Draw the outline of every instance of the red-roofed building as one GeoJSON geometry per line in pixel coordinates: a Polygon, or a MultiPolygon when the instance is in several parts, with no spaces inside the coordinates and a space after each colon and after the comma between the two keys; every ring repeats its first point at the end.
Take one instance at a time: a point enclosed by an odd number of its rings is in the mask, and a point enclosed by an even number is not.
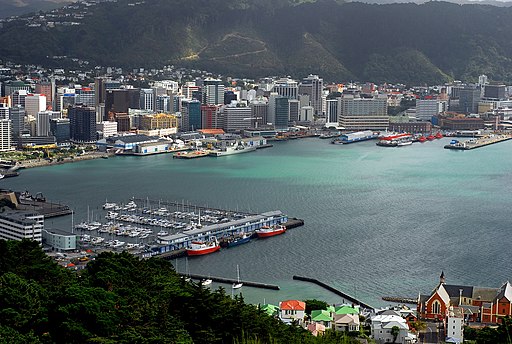
{"type": "Polygon", "coordinates": [[[306,305],[305,302],[297,300],[287,300],[279,303],[280,313],[280,318],[283,322],[287,323],[291,323],[295,321],[300,325],[304,321],[306,305]]]}

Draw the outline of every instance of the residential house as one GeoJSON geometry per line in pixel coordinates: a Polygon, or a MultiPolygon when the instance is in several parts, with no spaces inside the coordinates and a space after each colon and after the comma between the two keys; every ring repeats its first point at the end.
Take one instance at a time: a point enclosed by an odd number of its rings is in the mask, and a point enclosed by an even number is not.
{"type": "Polygon", "coordinates": [[[279,303],[280,315],[280,319],[284,322],[288,324],[295,322],[299,325],[302,325],[304,321],[305,311],[306,306],[305,302],[296,300],[287,300],[279,303]]]}
{"type": "Polygon", "coordinates": [[[334,329],[338,331],[359,331],[360,325],[359,314],[359,310],[353,307],[345,305],[343,305],[335,308],[333,315],[333,321],[334,329]]]}
{"type": "Polygon", "coordinates": [[[387,310],[385,312],[381,312],[371,318],[371,334],[373,338],[378,344],[385,343],[390,343],[411,344],[416,342],[416,336],[409,332],[409,328],[405,319],[400,316],[399,312],[387,310]],[[397,327],[399,331],[395,339],[392,333],[393,327],[397,327]]]}

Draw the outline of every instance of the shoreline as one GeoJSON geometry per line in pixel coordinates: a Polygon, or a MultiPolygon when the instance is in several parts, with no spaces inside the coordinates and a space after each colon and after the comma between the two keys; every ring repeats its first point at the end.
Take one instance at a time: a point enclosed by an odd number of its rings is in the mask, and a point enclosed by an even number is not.
{"type": "Polygon", "coordinates": [[[115,156],[107,153],[94,152],[94,153],[87,154],[79,156],[76,156],[72,158],[64,158],[64,160],[60,161],[55,160],[49,161],[45,159],[31,160],[19,162],[15,165],[16,169],[26,169],[31,168],[51,166],[64,164],[82,161],[89,160],[97,159],[107,157],[107,158],[115,156]]]}

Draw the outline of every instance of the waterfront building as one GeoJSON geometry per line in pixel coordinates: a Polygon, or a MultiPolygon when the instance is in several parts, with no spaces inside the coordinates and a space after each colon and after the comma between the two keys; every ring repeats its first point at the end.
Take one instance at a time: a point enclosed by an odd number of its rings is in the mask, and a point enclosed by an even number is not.
{"type": "Polygon", "coordinates": [[[274,92],[283,97],[285,97],[289,99],[297,99],[298,97],[298,85],[296,81],[288,78],[282,78],[278,80],[277,80],[274,85],[272,89],[272,92],[274,92]]]}
{"type": "Polygon", "coordinates": [[[17,149],[34,148],[44,146],[55,146],[56,144],[56,140],[55,136],[20,136],[17,140],[17,149]]]}
{"type": "Polygon", "coordinates": [[[269,108],[267,102],[266,102],[262,100],[255,100],[250,103],[251,113],[251,117],[254,118],[255,123],[254,124],[255,128],[257,126],[265,125],[269,123],[268,116],[268,110],[269,108]]]}
{"type": "Polygon", "coordinates": [[[137,134],[135,135],[114,136],[102,139],[97,141],[96,144],[99,150],[104,151],[109,148],[111,148],[125,152],[134,152],[137,146],[152,143],[157,143],[160,139],[157,137],[148,136],[143,134],[137,134]]]}
{"type": "Polygon", "coordinates": [[[69,118],[54,118],[50,120],[50,132],[49,130],[50,135],[54,136],[57,143],[62,143],[69,142],[70,138],[70,122],[69,118]]]}
{"type": "Polygon", "coordinates": [[[1,213],[0,214],[0,239],[9,240],[16,240],[20,241],[23,239],[31,239],[40,243],[42,240],[42,231],[44,228],[44,219],[43,215],[37,214],[32,212],[16,211],[6,211],[1,213]]]}
{"type": "Polygon", "coordinates": [[[482,118],[474,117],[439,117],[439,124],[442,129],[455,131],[458,130],[475,130],[484,129],[485,123],[482,118]]]}
{"type": "Polygon", "coordinates": [[[77,235],[70,233],[66,231],[55,229],[42,229],[42,241],[44,245],[49,246],[52,250],[60,252],[63,251],[71,251],[77,249],[77,235]]]}
{"type": "Polygon", "coordinates": [[[305,312],[306,306],[305,302],[297,300],[287,300],[279,303],[279,317],[284,323],[291,324],[295,322],[300,326],[304,323],[305,312]]]}
{"type": "Polygon", "coordinates": [[[340,98],[335,98],[333,99],[327,99],[326,102],[326,122],[329,123],[333,123],[337,124],[340,113],[340,98]]]}
{"type": "MultiPolygon", "coordinates": [[[[237,106],[237,104],[231,104],[223,107],[221,111],[222,115],[221,120],[222,125],[222,129],[226,132],[234,132],[249,128],[251,127],[251,122],[255,122],[252,119],[252,108],[245,106],[237,106]]],[[[287,110],[286,113],[287,116],[287,110]]]]}
{"type": "Polygon", "coordinates": [[[68,117],[70,120],[70,137],[72,141],[81,142],[95,142],[97,138],[96,117],[96,113],[94,107],[87,107],[82,105],[79,105],[68,108],[68,117]]]}
{"type": "Polygon", "coordinates": [[[61,116],[60,112],[54,111],[40,111],[42,112],[37,113],[36,122],[36,136],[48,136],[50,133],[50,120],[60,118],[61,116]]]}
{"type": "Polygon", "coordinates": [[[435,99],[422,99],[416,101],[416,117],[420,120],[432,121],[432,117],[437,116],[447,110],[447,106],[446,102],[435,99]]]}
{"type": "Polygon", "coordinates": [[[221,105],[201,105],[201,109],[202,127],[204,129],[217,129],[221,127],[220,121],[220,117],[221,105]]]}
{"type": "Polygon", "coordinates": [[[25,98],[25,107],[26,115],[28,116],[32,116],[36,118],[38,113],[46,110],[46,98],[44,95],[38,94],[28,94],[25,98]]]}
{"type": "Polygon", "coordinates": [[[323,79],[316,75],[309,75],[308,77],[303,79],[299,87],[299,94],[309,95],[312,107],[314,108],[315,114],[321,116],[322,114],[322,99],[323,83],[323,79]]]}
{"type": "Polygon", "coordinates": [[[168,136],[177,133],[178,129],[178,120],[176,116],[168,114],[161,113],[154,115],[145,115],[141,116],[140,120],[139,129],[138,133],[142,133],[151,136],[168,136]]]}
{"type": "Polygon", "coordinates": [[[42,81],[35,84],[35,93],[40,94],[44,94],[46,97],[46,108],[51,109],[53,109],[53,100],[55,96],[55,87],[54,83],[46,81],[42,81]]]}
{"type": "Polygon", "coordinates": [[[285,97],[281,96],[275,98],[275,127],[278,128],[286,128],[288,127],[289,117],[289,99],[285,97]]]}
{"type": "Polygon", "coordinates": [[[276,118],[275,119],[276,113],[276,98],[281,97],[275,92],[271,92],[268,98],[268,104],[267,119],[267,123],[271,123],[268,125],[272,125],[275,126],[275,122],[276,118]]]}
{"type": "Polygon", "coordinates": [[[314,108],[311,106],[305,106],[301,107],[298,120],[299,123],[305,123],[307,122],[312,123],[314,120],[314,108]]]}
{"type": "Polygon", "coordinates": [[[458,90],[459,94],[459,99],[458,110],[462,112],[467,114],[476,112],[478,107],[478,103],[481,98],[481,91],[479,87],[471,86],[467,86],[458,90]]]}
{"type": "Polygon", "coordinates": [[[354,97],[353,95],[344,95],[341,99],[339,122],[340,126],[348,130],[384,130],[388,128],[389,122],[389,117],[387,114],[387,95],[378,95],[377,97],[367,98],[354,97]]]}
{"type": "Polygon", "coordinates": [[[182,126],[179,131],[193,131],[202,128],[201,109],[201,104],[198,100],[194,99],[186,99],[182,101],[182,112],[181,110],[182,118],[182,126]]]}
{"type": "Polygon", "coordinates": [[[295,99],[289,99],[288,101],[289,113],[288,118],[289,122],[294,123],[296,123],[298,121],[300,110],[300,101],[295,99]]]}
{"type": "Polygon", "coordinates": [[[12,133],[12,124],[11,120],[7,118],[7,119],[3,118],[5,119],[0,119],[0,151],[4,152],[5,151],[15,150],[14,149],[12,133]]]}
{"type": "Polygon", "coordinates": [[[215,105],[224,104],[224,99],[225,87],[222,83],[222,80],[216,79],[208,78],[203,81],[202,93],[203,92],[202,98],[202,103],[208,105],[215,105]]]}
{"type": "Polygon", "coordinates": [[[407,122],[390,122],[388,130],[394,132],[419,133],[426,134],[432,132],[432,123],[428,121],[409,121],[407,122]]]}
{"type": "Polygon", "coordinates": [[[436,288],[428,295],[419,295],[417,309],[418,313],[422,319],[436,319],[442,321],[451,316],[450,312],[460,315],[466,321],[488,324],[497,324],[501,322],[501,318],[508,316],[512,316],[512,286],[508,281],[498,288],[494,287],[480,287],[446,284],[446,279],[443,271],[440,276],[440,281],[436,288]]]}
{"type": "Polygon", "coordinates": [[[13,107],[9,108],[9,118],[11,119],[12,123],[12,129],[13,137],[15,138],[19,137],[22,131],[25,127],[25,115],[26,115],[24,107],[20,105],[14,105],[13,107]]]}
{"type": "Polygon", "coordinates": [[[97,123],[97,130],[102,133],[102,137],[105,138],[118,135],[118,130],[117,132],[118,127],[118,123],[114,121],[103,121],[97,123]]]}

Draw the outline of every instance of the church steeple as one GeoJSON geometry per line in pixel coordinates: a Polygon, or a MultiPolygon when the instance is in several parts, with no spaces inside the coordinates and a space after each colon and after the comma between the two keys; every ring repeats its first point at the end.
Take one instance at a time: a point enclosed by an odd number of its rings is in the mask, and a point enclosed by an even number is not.
{"type": "Polygon", "coordinates": [[[444,272],[443,270],[440,276],[440,284],[445,284],[445,277],[444,272]]]}

